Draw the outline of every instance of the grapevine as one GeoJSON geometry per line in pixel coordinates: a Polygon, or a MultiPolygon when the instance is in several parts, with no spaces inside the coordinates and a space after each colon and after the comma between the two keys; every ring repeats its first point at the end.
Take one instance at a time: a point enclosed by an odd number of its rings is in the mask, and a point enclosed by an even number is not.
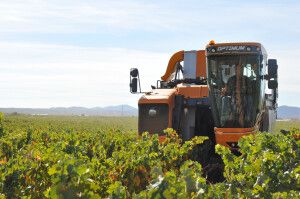
{"type": "Polygon", "coordinates": [[[253,136],[243,137],[239,143],[241,156],[236,156],[227,148],[217,145],[211,160],[217,159],[222,163],[221,174],[218,174],[218,180],[214,181],[210,177],[215,165],[202,161],[208,159],[207,152],[201,146],[210,143],[207,137],[196,137],[189,141],[183,142],[173,129],[165,129],[165,139],[161,142],[158,136],[145,133],[141,136],[136,135],[135,118],[96,118],[58,117],[6,116],[0,115],[0,198],[18,198],[22,197],[45,198],[190,198],[300,198],[300,150],[299,129],[295,128],[281,133],[259,133],[253,136]]]}

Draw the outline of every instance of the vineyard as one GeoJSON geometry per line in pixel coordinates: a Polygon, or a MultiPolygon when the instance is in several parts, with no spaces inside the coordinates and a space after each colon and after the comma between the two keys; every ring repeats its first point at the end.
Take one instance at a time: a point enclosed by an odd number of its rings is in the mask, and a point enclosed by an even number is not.
{"type": "Polygon", "coordinates": [[[215,150],[223,165],[222,176],[215,182],[208,178],[205,165],[201,165],[199,160],[204,152],[198,147],[208,142],[207,137],[198,137],[183,143],[178,135],[171,129],[165,130],[166,139],[160,143],[157,135],[151,136],[146,133],[139,137],[136,132],[137,118],[133,117],[102,117],[26,116],[1,116],[0,121],[0,198],[18,198],[30,196],[32,198],[300,198],[300,141],[299,122],[280,122],[275,133],[259,133],[254,136],[244,137],[239,143],[241,155],[235,155],[227,148],[217,145],[215,150]],[[286,130],[280,132],[280,128],[286,130]]]}

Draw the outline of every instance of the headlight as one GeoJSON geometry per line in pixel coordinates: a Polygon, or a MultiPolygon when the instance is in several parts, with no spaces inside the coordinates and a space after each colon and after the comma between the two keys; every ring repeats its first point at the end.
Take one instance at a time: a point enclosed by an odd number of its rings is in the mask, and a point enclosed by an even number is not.
{"type": "Polygon", "coordinates": [[[154,108],[150,108],[152,109],[149,109],[149,113],[148,113],[150,117],[155,117],[157,113],[157,112],[154,108]]]}

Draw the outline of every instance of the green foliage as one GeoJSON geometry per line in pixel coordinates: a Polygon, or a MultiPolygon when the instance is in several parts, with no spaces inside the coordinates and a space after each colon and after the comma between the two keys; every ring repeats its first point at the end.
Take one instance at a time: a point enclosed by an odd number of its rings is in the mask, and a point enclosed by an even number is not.
{"type": "Polygon", "coordinates": [[[293,129],[283,134],[258,133],[254,136],[244,137],[239,143],[241,156],[234,156],[227,147],[217,146],[216,151],[221,155],[225,165],[224,174],[224,182],[210,184],[205,171],[212,165],[201,165],[203,159],[208,159],[207,147],[200,147],[209,144],[206,137],[196,137],[184,143],[172,128],[165,130],[166,137],[161,143],[158,136],[145,133],[141,136],[137,136],[135,126],[137,118],[77,117],[55,117],[9,116],[5,118],[0,114],[0,125],[2,129],[0,139],[0,198],[19,198],[23,197],[42,198],[273,198],[300,198],[300,166],[299,141],[294,136],[299,134],[299,129],[293,129]]]}
{"type": "Polygon", "coordinates": [[[229,149],[218,145],[216,146],[217,152],[221,155],[225,165],[225,171],[224,173],[226,180],[225,184],[230,188],[230,192],[235,195],[242,195],[248,197],[269,198],[273,196],[280,196],[280,192],[285,193],[283,192],[289,191],[288,195],[292,194],[295,197],[299,197],[300,185],[300,157],[299,142],[295,140],[292,134],[287,135],[267,133],[257,133],[259,134],[244,137],[240,140],[239,144],[242,155],[238,157],[232,154],[229,149]]]}

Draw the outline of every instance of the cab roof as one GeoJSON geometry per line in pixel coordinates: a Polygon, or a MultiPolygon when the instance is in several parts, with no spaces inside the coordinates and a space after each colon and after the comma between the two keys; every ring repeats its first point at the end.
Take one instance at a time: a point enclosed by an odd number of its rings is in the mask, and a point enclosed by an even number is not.
{"type": "Polygon", "coordinates": [[[227,47],[238,46],[247,46],[260,48],[259,49],[263,55],[267,55],[267,53],[265,49],[261,43],[257,42],[230,42],[220,43],[216,43],[216,42],[212,40],[212,41],[208,42],[210,43],[206,46],[206,52],[208,52],[208,48],[209,49],[217,47],[222,47],[229,46],[227,47]]]}

